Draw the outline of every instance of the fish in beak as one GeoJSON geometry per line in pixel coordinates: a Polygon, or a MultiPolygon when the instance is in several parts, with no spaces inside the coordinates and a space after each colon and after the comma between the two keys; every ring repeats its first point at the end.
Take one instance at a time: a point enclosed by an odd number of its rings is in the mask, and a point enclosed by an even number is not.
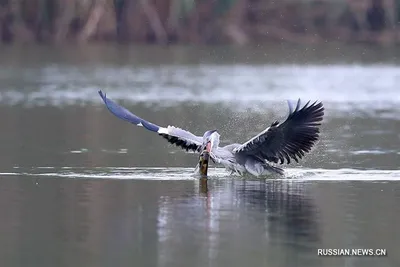
{"type": "Polygon", "coordinates": [[[199,157],[199,171],[201,176],[203,177],[207,177],[208,170],[208,166],[212,145],[211,141],[208,141],[202,151],[199,157]]]}

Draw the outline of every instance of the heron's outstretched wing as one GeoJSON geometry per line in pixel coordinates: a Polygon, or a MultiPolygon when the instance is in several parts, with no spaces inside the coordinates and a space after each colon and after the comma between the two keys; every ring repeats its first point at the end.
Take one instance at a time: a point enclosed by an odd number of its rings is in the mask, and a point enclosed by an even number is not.
{"type": "Polygon", "coordinates": [[[117,117],[121,119],[142,127],[146,128],[146,129],[157,133],[166,139],[168,142],[184,149],[187,151],[199,151],[202,144],[202,137],[197,136],[185,130],[172,126],[165,127],[161,127],[157,125],[147,121],[131,113],[130,111],[111,100],[107,98],[105,94],[101,91],[99,91],[99,95],[100,95],[109,111],[117,117]]]}
{"type": "Polygon", "coordinates": [[[305,153],[310,151],[313,146],[319,138],[319,127],[323,118],[324,112],[323,104],[315,102],[309,106],[310,101],[300,110],[300,98],[295,109],[289,103],[289,114],[286,120],[281,124],[277,121],[265,130],[240,146],[236,148],[234,152],[243,155],[250,155],[260,159],[271,161],[276,163],[280,160],[281,165],[286,161],[290,164],[290,158],[294,159],[296,162],[305,155],[305,153]]]}

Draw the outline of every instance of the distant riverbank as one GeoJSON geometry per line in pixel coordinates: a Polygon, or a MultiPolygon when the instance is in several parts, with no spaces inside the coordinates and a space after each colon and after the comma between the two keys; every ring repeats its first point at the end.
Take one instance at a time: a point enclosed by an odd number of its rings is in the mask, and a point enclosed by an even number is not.
{"type": "Polygon", "coordinates": [[[144,44],[236,44],[241,45],[265,42],[285,42],[307,44],[314,44],[330,42],[363,42],[383,44],[397,44],[399,40],[397,32],[397,5],[395,0],[352,1],[346,0],[331,1],[325,0],[298,1],[246,0],[206,0],[202,1],[188,0],[18,0],[14,1],[4,0],[0,2],[0,34],[2,43],[53,43],[122,42],[144,44]]]}

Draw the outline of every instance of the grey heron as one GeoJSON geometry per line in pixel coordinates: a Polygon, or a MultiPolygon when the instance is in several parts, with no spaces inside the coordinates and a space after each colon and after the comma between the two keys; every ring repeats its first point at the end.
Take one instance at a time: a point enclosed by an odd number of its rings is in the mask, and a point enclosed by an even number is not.
{"type": "Polygon", "coordinates": [[[208,130],[202,136],[198,136],[186,130],[173,126],[162,127],[138,117],[125,108],[119,105],[110,99],[100,90],[99,94],[110,112],[117,117],[124,120],[153,132],[157,133],[164,138],[170,143],[188,151],[199,153],[205,150],[210,153],[210,157],[214,163],[222,165],[228,170],[241,175],[246,174],[250,174],[256,176],[262,176],[273,173],[282,174],[284,173],[283,169],[277,166],[278,163],[283,164],[289,164],[292,159],[297,162],[309,152],[318,140],[320,132],[319,127],[323,119],[324,109],[322,102],[306,103],[302,108],[300,105],[300,98],[294,108],[288,101],[289,107],[289,115],[283,123],[276,121],[259,134],[242,144],[235,143],[220,147],[220,134],[215,130],[208,130]]]}

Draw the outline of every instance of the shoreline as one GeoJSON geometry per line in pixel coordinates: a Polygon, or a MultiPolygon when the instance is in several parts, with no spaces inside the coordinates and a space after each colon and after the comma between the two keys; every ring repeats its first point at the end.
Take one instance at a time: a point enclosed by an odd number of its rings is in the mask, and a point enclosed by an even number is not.
{"type": "Polygon", "coordinates": [[[400,31],[397,26],[397,7],[393,0],[383,0],[384,21],[379,23],[379,18],[371,21],[381,27],[374,31],[369,28],[368,13],[371,9],[370,1],[328,1],[318,0],[304,1],[241,0],[205,1],[197,2],[193,0],[142,0],[138,1],[118,0],[96,0],[90,1],[68,0],[16,0],[0,5],[0,43],[10,44],[25,43],[43,43],[57,45],[69,44],[102,43],[155,44],[164,46],[173,44],[188,45],[219,45],[234,44],[240,46],[270,42],[304,44],[310,45],[328,42],[349,43],[371,43],[388,46],[400,43],[400,31]]]}

